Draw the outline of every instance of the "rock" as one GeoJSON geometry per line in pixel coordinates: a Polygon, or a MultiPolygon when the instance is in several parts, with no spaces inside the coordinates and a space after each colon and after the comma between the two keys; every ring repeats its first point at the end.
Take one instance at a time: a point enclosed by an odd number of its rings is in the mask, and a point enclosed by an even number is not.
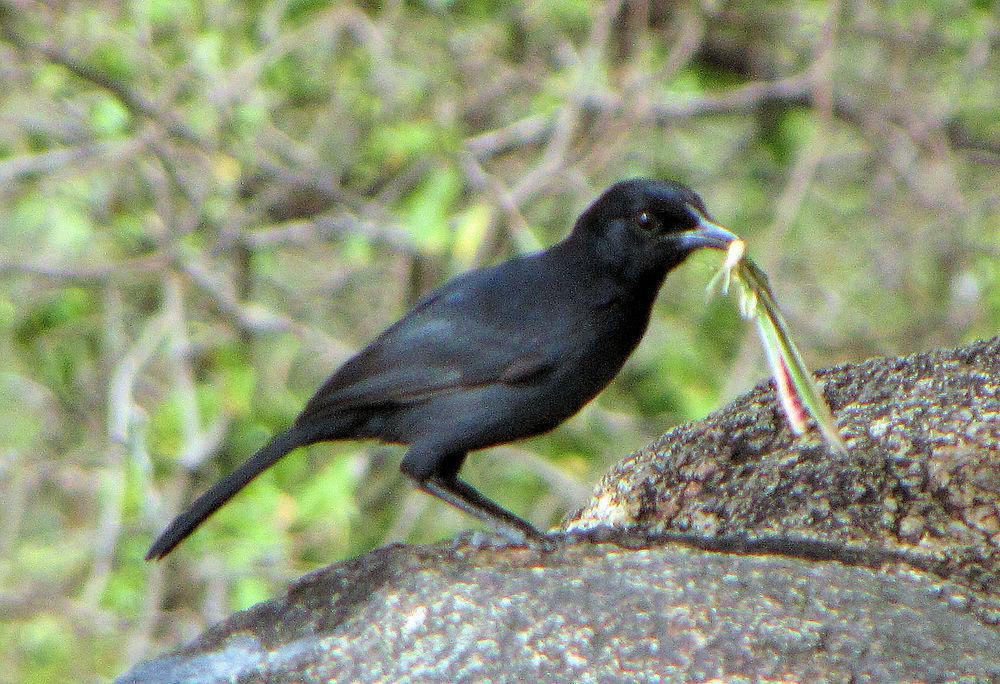
{"type": "Polygon", "coordinates": [[[940,575],[964,584],[977,595],[975,606],[992,623],[1000,620],[1000,348],[1000,337],[961,348],[898,358],[880,358],[817,373],[851,452],[841,460],[824,449],[815,433],[798,439],[788,429],[768,382],[702,421],[676,428],[651,445],[620,462],[600,481],[590,502],[567,522],[567,528],[579,530],[597,526],[636,527],[651,533],[673,530],[703,535],[749,537],[776,535],[881,549],[923,558],[940,575]]]}
{"type": "Polygon", "coordinates": [[[819,375],[851,449],[848,458],[836,460],[815,439],[790,436],[766,384],[703,421],[678,428],[612,469],[598,487],[593,500],[543,544],[513,547],[485,534],[434,546],[390,546],[305,576],[285,596],[236,614],[177,651],[136,667],[118,682],[519,681],[638,681],[772,678],[799,681],[1000,680],[1000,537],[1000,337],[961,349],[870,361],[829,370],[819,375]]]}

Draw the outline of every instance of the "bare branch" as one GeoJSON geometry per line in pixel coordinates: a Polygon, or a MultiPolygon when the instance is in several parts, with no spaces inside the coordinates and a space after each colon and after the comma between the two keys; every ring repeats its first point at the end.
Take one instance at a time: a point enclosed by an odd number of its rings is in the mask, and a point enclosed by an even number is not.
{"type": "Polygon", "coordinates": [[[84,269],[45,264],[24,263],[10,260],[0,260],[0,277],[20,275],[40,278],[61,283],[87,285],[96,285],[134,277],[138,274],[150,273],[154,274],[164,268],[171,260],[171,256],[163,252],[109,265],[84,269]]]}
{"type": "Polygon", "coordinates": [[[39,153],[14,157],[0,161],[0,184],[6,185],[17,182],[27,177],[60,171],[79,163],[100,160],[110,157],[129,157],[141,147],[141,142],[134,140],[86,144],[73,148],[54,149],[39,153]]]}
{"type": "Polygon", "coordinates": [[[362,219],[343,211],[337,211],[318,216],[310,220],[290,221],[272,227],[243,232],[240,238],[252,249],[262,249],[283,246],[300,246],[352,235],[360,235],[379,243],[390,247],[395,251],[411,254],[416,250],[407,231],[403,227],[392,225],[381,225],[362,219]]]}
{"type": "Polygon", "coordinates": [[[48,61],[63,67],[72,74],[112,94],[132,113],[155,121],[171,134],[207,150],[215,149],[213,143],[197,133],[173,112],[163,109],[142,93],[92,66],[76,58],[61,46],[52,42],[35,43],[19,30],[16,6],[8,1],[0,4],[0,38],[14,45],[26,53],[37,53],[48,61]]]}

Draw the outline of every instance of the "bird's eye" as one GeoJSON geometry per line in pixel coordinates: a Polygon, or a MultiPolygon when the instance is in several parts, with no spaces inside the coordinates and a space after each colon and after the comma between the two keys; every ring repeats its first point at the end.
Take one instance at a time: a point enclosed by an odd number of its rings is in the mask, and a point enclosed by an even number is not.
{"type": "Polygon", "coordinates": [[[646,230],[652,229],[655,224],[655,220],[649,212],[643,211],[637,217],[637,222],[640,227],[646,230]]]}

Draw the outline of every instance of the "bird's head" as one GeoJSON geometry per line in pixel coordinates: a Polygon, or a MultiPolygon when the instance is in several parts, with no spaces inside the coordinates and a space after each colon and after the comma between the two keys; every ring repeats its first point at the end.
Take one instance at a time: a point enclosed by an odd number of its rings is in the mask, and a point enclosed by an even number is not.
{"type": "Polygon", "coordinates": [[[689,188],[677,182],[638,178],[622,181],[610,187],[580,216],[574,232],[595,240],[602,254],[638,273],[666,273],[696,250],[705,248],[726,250],[737,237],[712,219],[701,198],[689,188]]]}

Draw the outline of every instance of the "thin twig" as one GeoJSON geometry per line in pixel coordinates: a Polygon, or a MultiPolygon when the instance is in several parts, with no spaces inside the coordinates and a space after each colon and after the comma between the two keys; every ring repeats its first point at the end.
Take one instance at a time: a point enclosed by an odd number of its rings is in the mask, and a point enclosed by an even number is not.
{"type": "Polygon", "coordinates": [[[215,149],[214,143],[198,134],[173,112],[161,108],[144,94],[102,71],[76,58],[61,46],[53,43],[35,43],[19,30],[16,5],[3,1],[0,5],[0,37],[26,52],[39,54],[51,63],[61,66],[74,75],[110,93],[134,114],[155,121],[171,134],[192,143],[205,150],[215,149]]]}
{"type": "Polygon", "coordinates": [[[142,146],[141,141],[134,139],[129,140],[86,144],[70,148],[59,148],[33,154],[17,156],[0,161],[0,185],[15,183],[27,177],[47,174],[57,171],[62,171],[76,164],[109,158],[129,158],[142,146]]]}
{"type": "Polygon", "coordinates": [[[40,278],[66,284],[97,285],[132,278],[138,274],[147,273],[155,274],[170,261],[170,255],[163,253],[157,253],[100,267],[85,268],[62,266],[49,264],[27,263],[11,260],[0,260],[0,277],[20,275],[40,278]]]}
{"type": "Polygon", "coordinates": [[[309,220],[295,220],[242,233],[241,238],[249,248],[258,249],[292,246],[305,246],[318,242],[328,241],[332,238],[360,235],[373,241],[390,247],[395,251],[410,254],[416,252],[411,235],[401,226],[388,224],[384,225],[361,219],[342,210],[319,215],[309,220]]]}
{"type": "Polygon", "coordinates": [[[154,355],[167,340],[172,323],[171,315],[162,310],[147,322],[138,337],[127,352],[124,358],[116,365],[109,383],[107,433],[111,444],[124,444],[127,440],[133,409],[133,392],[140,373],[154,355]]]}

